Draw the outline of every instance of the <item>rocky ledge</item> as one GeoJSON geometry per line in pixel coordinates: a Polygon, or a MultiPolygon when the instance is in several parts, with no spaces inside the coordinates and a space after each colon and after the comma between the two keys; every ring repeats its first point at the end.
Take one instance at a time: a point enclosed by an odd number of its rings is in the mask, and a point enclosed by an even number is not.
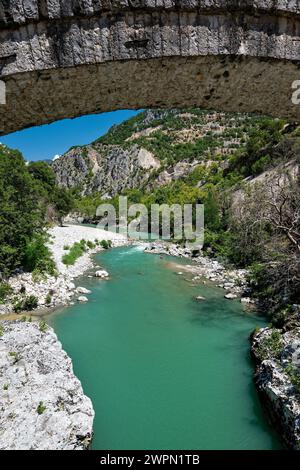
{"type": "Polygon", "coordinates": [[[300,326],[287,331],[270,328],[264,328],[253,334],[252,343],[252,353],[257,365],[255,376],[255,381],[263,404],[273,425],[277,428],[287,447],[294,450],[300,450],[300,326]]]}
{"type": "MultiPolygon", "coordinates": [[[[247,288],[247,283],[246,279],[247,275],[247,271],[243,269],[233,269],[227,268],[215,259],[201,255],[201,252],[194,253],[188,248],[184,248],[171,243],[158,241],[160,242],[151,242],[145,249],[145,253],[158,254],[162,254],[190,259],[194,261],[194,265],[184,265],[180,267],[183,271],[187,271],[195,275],[194,280],[204,278],[216,283],[219,287],[224,289],[229,292],[224,297],[228,299],[234,299],[241,295],[249,295],[247,288]]],[[[248,297],[244,297],[243,300],[247,299],[249,303],[253,301],[248,297]]]]}
{"type": "Polygon", "coordinates": [[[90,399],[84,395],[80,381],[74,376],[71,360],[63,350],[61,345],[52,329],[43,323],[17,322],[1,321],[0,327],[0,450],[16,449],[21,450],[84,450],[89,448],[91,443],[94,412],[90,399]]]}

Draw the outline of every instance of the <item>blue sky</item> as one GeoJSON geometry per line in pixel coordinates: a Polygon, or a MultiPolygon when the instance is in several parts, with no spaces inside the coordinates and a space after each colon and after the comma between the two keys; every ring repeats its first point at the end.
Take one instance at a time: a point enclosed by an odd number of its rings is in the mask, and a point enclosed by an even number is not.
{"type": "Polygon", "coordinates": [[[117,124],[137,114],[139,111],[122,110],[107,113],[85,116],[71,120],[69,119],[58,121],[52,124],[31,128],[4,136],[0,137],[0,142],[14,149],[20,150],[26,160],[38,160],[51,159],[56,155],[60,155],[67,151],[71,146],[87,144],[104,134],[112,125],[117,124]]]}

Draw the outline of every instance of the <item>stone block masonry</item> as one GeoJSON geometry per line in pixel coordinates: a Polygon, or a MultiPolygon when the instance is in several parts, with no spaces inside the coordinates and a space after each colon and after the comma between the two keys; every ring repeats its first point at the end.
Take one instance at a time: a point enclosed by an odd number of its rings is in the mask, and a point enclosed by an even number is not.
{"type": "Polygon", "coordinates": [[[300,107],[292,103],[292,83],[300,77],[300,3],[290,0],[266,1],[185,0],[181,1],[163,0],[124,0],[112,1],[84,0],[80,1],[48,0],[2,0],[0,7],[0,79],[6,83],[7,95],[6,105],[0,105],[0,134],[12,132],[23,128],[90,113],[127,108],[199,106],[203,108],[268,114],[295,120],[300,119],[300,107]]]}

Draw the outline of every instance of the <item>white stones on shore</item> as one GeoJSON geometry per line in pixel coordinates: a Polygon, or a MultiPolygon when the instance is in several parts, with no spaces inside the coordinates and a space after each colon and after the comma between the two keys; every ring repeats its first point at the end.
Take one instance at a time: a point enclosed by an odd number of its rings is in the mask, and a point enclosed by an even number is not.
{"type": "Polygon", "coordinates": [[[103,279],[105,279],[109,277],[109,273],[107,271],[103,270],[99,270],[95,272],[95,277],[103,279]]]}
{"type": "Polygon", "coordinates": [[[85,296],[79,296],[77,300],[79,300],[77,301],[83,303],[88,302],[88,298],[85,296]]]}
{"type": "MultiPolygon", "coordinates": [[[[151,242],[145,250],[146,253],[157,254],[165,254],[179,257],[192,258],[195,263],[196,264],[183,266],[180,268],[193,274],[194,274],[193,281],[201,280],[204,278],[218,284],[219,287],[229,291],[237,297],[243,292],[246,286],[246,281],[247,271],[242,269],[228,269],[216,260],[205,256],[192,257],[192,253],[191,250],[176,246],[176,245],[161,241],[157,242],[151,242]]],[[[202,284],[206,284],[204,280],[202,284]]]]}
{"type": "Polygon", "coordinates": [[[67,276],[60,276],[56,277],[52,276],[44,276],[39,279],[34,280],[31,273],[23,273],[13,277],[8,281],[13,290],[13,293],[11,297],[11,301],[6,304],[6,313],[12,313],[14,306],[14,302],[17,298],[19,300],[31,296],[35,296],[38,300],[38,308],[53,307],[66,304],[71,300],[73,293],[72,293],[75,288],[75,284],[67,276]]]}
{"type": "Polygon", "coordinates": [[[160,242],[154,242],[147,245],[145,249],[145,252],[149,253],[158,254],[165,254],[177,257],[182,257],[189,258],[191,255],[191,250],[187,248],[183,247],[178,247],[177,245],[159,241],[160,242]]]}
{"type": "Polygon", "coordinates": [[[248,304],[250,304],[254,302],[250,297],[243,297],[240,299],[241,303],[248,304]]]}
{"type": "Polygon", "coordinates": [[[227,293],[229,294],[225,294],[224,298],[230,300],[237,299],[238,295],[234,293],[227,293]]]}

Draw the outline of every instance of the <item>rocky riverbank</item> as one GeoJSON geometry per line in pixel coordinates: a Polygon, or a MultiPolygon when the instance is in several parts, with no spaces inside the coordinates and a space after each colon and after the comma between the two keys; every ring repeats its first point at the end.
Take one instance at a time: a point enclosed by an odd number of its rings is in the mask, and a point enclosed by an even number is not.
{"type": "Polygon", "coordinates": [[[100,267],[95,266],[91,256],[104,248],[99,245],[90,249],[87,246],[87,250],[72,266],[67,266],[62,262],[62,258],[66,251],[65,247],[70,247],[75,243],[84,240],[87,242],[93,242],[96,240],[110,240],[112,247],[122,246],[127,243],[126,238],[121,235],[109,232],[96,228],[77,225],[67,225],[63,227],[56,226],[49,230],[50,240],[49,247],[56,265],[57,272],[57,276],[44,276],[36,277],[30,273],[21,273],[9,279],[9,283],[12,289],[12,291],[5,304],[0,305],[0,314],[9,314],[16,311],[16,307],[32,297],[37,298],[37,303],[33,305],[28,304],[27,311],[34,311],[40,309],[47,309],[67,305],[75,298],[75,294],[85,293],[77,291],[73,280],[80,276],[86,271],[95,267],[95,270],[100,267]]]}
{"type": "Polygon", "coordinates": [[[84,395],[80,381],[74,376],[71,360],[63,350],[53,330],[42,323],[0,321],[0,328],[0,430],[0,450],[84,450],[89,448],[91,444],[94,413],[90,399],[84,395]]]}
{"type": "Polygon", "coordinates": [[[254,302],[249,297],[247,289],[247,283],[246,279],[247,275],[247,271],[243,269],[235,269],[227,268],[218,261],[209,257],[203,256],[199,253],[195,256],[189,248],[183,248],[171,243],[163,242],[151,242],[145,249],[145,253],[172,255],[170,256],[181,257],[193,260],[194,264],[192,265],[181,265],[179,270],[188,272],[194,275],[193,281],[205,280],[205,279],[209,280],[228,292],[224,295],[228,299],[234,299],[240,297],[243,302],[248,303],[254,302]]]}
{"type": "Polygon", "coordinates": [[[280,435],[288,448],[295,450],[300,450],[300,326],[289,330],[282,330],[271,328],[265,328],[254,333],[252,340],[252,354],[257,366],[255,376],[255,382],[263,404],[273,425],[279,431],[280,435]]]}

